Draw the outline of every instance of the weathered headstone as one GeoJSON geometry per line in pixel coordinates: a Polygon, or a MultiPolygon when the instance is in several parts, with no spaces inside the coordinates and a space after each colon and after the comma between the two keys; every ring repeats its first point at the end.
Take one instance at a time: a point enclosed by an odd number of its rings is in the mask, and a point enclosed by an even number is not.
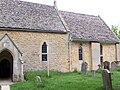
{"type": "Polygon", "coordinates": [[[36,81],[41,82],[42,82],[41,79],[41,77],[40,76],[36,76],[36,81]]]}
{"type": "Polygon", "coordinates": [[[110,70],[110,62],[106,61],[102,64],[104,65],[104,69],[106,69],[110,70]]]}
{"type": "Polygon", "coordinates": [[[111,75],[110,71],[107,69],[103,69],[102,73],[103,85],[103,86],[105,90],[112,90],[112,86],[111,75]]]}
{"type": "Polygon", "coordinates": [[[86,73],[88,67],[88,63],[87,62],[83,62],[81,66],[81,71],[82,73],[86,73]]]}
{"type": "Polygon", "coordinates": [[[120,61],[117,61],[117,66],[120,66],[120,61]]]}
{"type": "Polygon", "coordinates": [[[96,75],[96,70],[92,70],[92,76],[95,77],[96,75]]]}
{"type": "Polygon", "coordinates": [[[113,70],[117,67],[117,63],[115,62],[111,62],[111,70],[113,70]]]}

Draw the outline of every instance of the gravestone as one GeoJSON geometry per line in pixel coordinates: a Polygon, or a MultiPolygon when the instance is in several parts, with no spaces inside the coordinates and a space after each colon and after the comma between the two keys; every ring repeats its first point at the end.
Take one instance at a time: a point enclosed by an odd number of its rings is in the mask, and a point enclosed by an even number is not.
{"type": "Polygon", "coordinates": [[[117,61],[117,66],[120,66],[120,61],[117,61]]]}
{"type": "Polygon", "coordinates": [[[36,76],[36,81],[41,82],[42,82],[41,79],[41,77],[40,76],[36,76]]]}
{"type": "Polygon", "coordinates": [[[106,61],[102,64],[104,65],[104,69],[106,69],[110,70],[110,62],[106,61]]]}
{"type": "Polygon", "coordinates": [[[88,63],[87,62],[83,62],[81,66],[81,71],[82,73],[86,73],[88,67],[88,63]]]}
{"type": "Polygon", "coordinates": [[[95,77],[96,75],[96,70],[92,70],[92,76],[95,77]]]}
{"type": "Polygon", "coordinates": [[[111,75],[110,71],[107,69],[103,69],[102,74],[103,84],[104,90],[112,90],[112,86],[111,75]]]}
{"type": "Polygon", "coordinates": [[[111,70],[113,70],[117,67],[117,63],[114,61],[115,62],[111,62],[111,70]]]}

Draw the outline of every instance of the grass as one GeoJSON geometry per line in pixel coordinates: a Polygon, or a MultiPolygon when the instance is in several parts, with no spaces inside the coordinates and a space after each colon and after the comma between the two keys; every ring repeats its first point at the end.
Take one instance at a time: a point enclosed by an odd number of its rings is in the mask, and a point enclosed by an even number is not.
{"type": "MultiPolygon", "coordinates": [[[[101,73],[96,73],[96,76],[94,77],[92,77],[91,72],[87,72],[86,74],[81,74],[77,72],[62,73],[60,72],[51,71],[50,73],[50,77],[48,77],[46,71],[33,71],[35,72],[30,71],[25,73],[25,77],[26,81],[21,82],[17,82],[17,83],[11,86],[11,90],[103,90],[103,85],[102,80],[101,73]],[[42,81],[43,82],[36,81],[35,78],[38,74],[41,77],[42,81]]],[[[113,71],[112,77],[112,81],[114,90],[120,90],[120,69],[116,69],[118,70],[113,71]]]]}

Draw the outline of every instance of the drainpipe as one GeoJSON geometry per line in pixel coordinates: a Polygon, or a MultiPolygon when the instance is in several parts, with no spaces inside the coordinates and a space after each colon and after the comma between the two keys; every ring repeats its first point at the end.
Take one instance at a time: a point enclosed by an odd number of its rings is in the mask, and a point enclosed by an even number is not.
{"type": "Polygon", "coordinates": [[[67,25],[65,21],[64,20],[64,19],[61,14],[60,14],[56,4],[56,1],[54,1],[54,6],[57,13],[61,22],[63,25],[65,29],[65,32],[67,32],[67,36],[68,46],[68,59],[69,67],[69,71],[71,71],[71,65],[70,52],[70,45],[71,47],[70,42],[70,30],[67,25]]]}
{"type": "Polygon", "coordinates": [[[70,41],[71,43],[70,38],[70,32],[68,32],[68,54],[69,66],[69,71],[71,72],[72,69],[71,64],[70,51],[71,53],[71,45],[70,41]]]}

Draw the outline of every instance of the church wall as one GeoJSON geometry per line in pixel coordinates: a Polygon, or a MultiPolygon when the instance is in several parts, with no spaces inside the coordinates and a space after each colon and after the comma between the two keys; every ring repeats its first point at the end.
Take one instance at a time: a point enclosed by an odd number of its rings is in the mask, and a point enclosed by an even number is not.
{"type": "Polygon", "coordinates": [[[107,61],[111,62],[116,61],[116,55],[115,44],[102,44],[103,48],[103,62],[106,61],[107,61]]]}
{"type": "MultiPolygon", "coordinates": [[[[48,65],[48,61],[42,61],[42,45],[45,41],[47,43],[48,49],[48,54],[47,52],[49,63],[50,63],[49,66],[50,70],[56,70],[64,72],[71,70],[72,71],[76,70],[79,71],[81,70],[81,65],[83,61],[88,63],[88,70],[92,70],[92,55],[91,43],[89,42],[70,42],[70,48],[69,46],[70,54],[70,65],[69,62],[68,44],[68,41],[67,34],[46,33],[29,32],[11,31],[0,31],[0,38],[2,38],[6,32],[9,36],[17,46],[20,50],[23,53],[22,58],[24,62],[24,71],[33,70],[43,69],[47,69],[48,65]],[[78,50],[81,45],[83,49],[83,60],[79,60],[79,54],[78,50]]],[[[104,43],[100,44],[103,46],[103,62],[106,61],[107,61],[111,62],[116,60],[116,56],[115,44],[109,44],[104,43]]]]}
{"type": "Polygon", "coordinates": [[[120,44],[116,44],[117,54],[117,61],[120,61],[120,44]]]}
{"type": "Polygon", "coordinates": [[[92,59],[92,70],[97,70],[98,68],[99,63],[100,65],[100,43],[96,42],[91,42],[91,49],[92,55],[91,53],[92,59]]]}
{"type": "MultiPolygon", "coordinates": [[[[83,43],[77,42],[71,42],[70,47],[71,45],[70,49],[71,47],[70,52],[71,52],[70,55],[71,67],[71,71],[78,70],[76,71],[81,71],[81,65],[83,61],[88,63],[88,70],[93,70],[93,66],[95,66],[91,64],[94,64],[92,60],[92,51],[91,46],[92,48],[91,43],[87,42],[81,42],[83,43]],[[79,60],[79,54],[78,50],[81,45],[82,45],[83,51],[83,60],[79,60]]],[[[118,51],[116,52],[115,47],[116,49],[115,44],[108,44],[106,43],[102,44],[104,43],[100,44],[103,46],[103,63],[105,61],[109,61],[110,63],[114,61],[116,61],[116,55],[117,57],[116,53],[119,55],[119,49],[117,46],[118,51]]],[[[98,69],[98,65],[96,63],[95,67],[96,65],[96,71],[98,69]]],[[[100,59],[98,56],[99,60],[100,60],[100,59]]],[[[98,48],[100,48],[99,46],[98,48]]],[[[99,62],[100,64],[100,61],[99,62]]]]}
{"type": "Polygon", "coordinates": [[[81,71],[81,65],[83,61],[88,63],[88,70],[91,70],[91,47],[90,43],[86,42],[81,43],[79,42],[71,42],[70,46],[70,50],[71,54],[70,52],[71,67],[71,71],[78,70],[76,71],[81,71]],[[81,45],[83,49],[83,60],[79,60],[79,54],[78,50],[81,45]]]}
{"type": "Polygon", "coordinates": [[[49,33],[44,33],[28,32],[12,31],[0,31],[0,38],[2,38],[4,34],[6,34],[7,33],[23,54],[22,56],[24,63],[24,71],[33,70],[43,69],[47,69],[48,63],[48,61],[44,61],[43,63],[42,59],[41,54],[42,56],[42,46],[43,42],[46,42],[48,47],[48,51],[47,55],[48,55],[47,57],[49,61],[50,65],[49,63],[49,68],[52,70],[56,70],[64,72],[69,71],[68,56],[68,41],[67,34],[63,34],[49,33]]]}

